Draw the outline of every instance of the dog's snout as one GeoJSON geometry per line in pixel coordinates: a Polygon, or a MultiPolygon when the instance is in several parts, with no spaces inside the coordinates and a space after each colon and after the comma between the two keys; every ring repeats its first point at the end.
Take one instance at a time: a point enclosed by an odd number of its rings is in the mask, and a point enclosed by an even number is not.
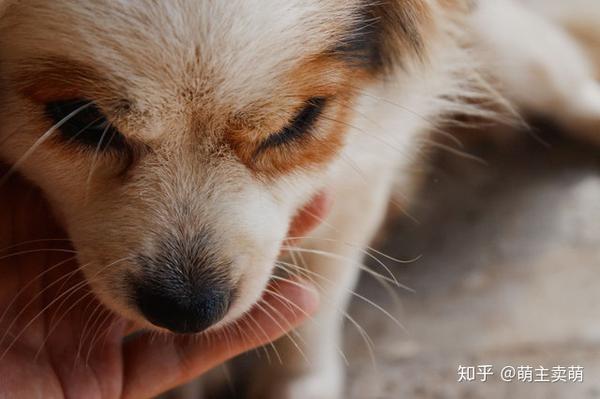
{"type": "Polygon", "coordinates": [[[130,291],[133,296],[133,301],[139,312],[150,322],[156,326],[164,328],[176,333],[197,333],[205,330],[223,319],[228,311],[235,295],[235,285],[229,276],[233,264],[222,256],[217,256],[213,251],[215,244],[211,242],[209,233],[201,229],[197,234],[186,238],[171,236],[165,236],[157,243],[155,255],[139,255],[137,263],[141,270],[140,274],[130,279],[130,291]]]}
{"type": "Polygon", "coordinates": [[[195,284],[183,292],[167,287],[162,284],[158,285],[146,284],[140,285],[136,290],[136,300],[138,307],[144,316],[154,325],[165,328],[175,333],[196,333],[201,332],[222,319],[229,308],[231,300],[231,290],[219,285],[215,286],[209,282],[202,284],[195,284]]]}

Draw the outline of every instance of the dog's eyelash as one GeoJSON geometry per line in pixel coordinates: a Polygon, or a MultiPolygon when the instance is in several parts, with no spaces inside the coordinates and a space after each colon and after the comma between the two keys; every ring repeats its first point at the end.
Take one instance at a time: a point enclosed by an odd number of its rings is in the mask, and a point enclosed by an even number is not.
{"type": "Polygon", "coordinates": [[[122,150],[126,144],[124,136],[113,126],[106,117],[96,105],[88,100],[80,99],[73,99],[47,103],[45,107],[46,115],[52,120],[54,124],[61,125],[58,129],[62,138],[69,143],[73,142],[93,150],[98,150],[102,151],[110,149],[122,150]]]}
{"type": "Polygon", "coordinates": [[[315,97],[306,102],[305,106],[300,111],[288,125],[280,131],[268,137],[259,147],[259,152],[267,148],[279,146],[303,138],[310,130],[314,125],[323,111],[327,102],[326,97],[315,97]]]}

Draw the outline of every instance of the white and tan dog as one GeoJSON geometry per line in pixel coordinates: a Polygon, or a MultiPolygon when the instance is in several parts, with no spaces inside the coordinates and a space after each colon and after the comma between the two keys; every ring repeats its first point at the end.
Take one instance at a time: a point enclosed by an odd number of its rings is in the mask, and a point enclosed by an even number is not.
{"type": "MultiPolygon", "coordinates": [[[[454,112],[487,113],[476,105],[489,98],[507,106],[499,92],[521,109],[548,115],[591,140],[600,141],[600,89],[595,80],[592,59],[573,37],[599,40],[600,30],[590,14],[600,14],[597,0],[560,1],[462,0],[222,0],[93,0],[23,0],[6,3],[0,27],[0,158],[43,190],[72,240],[93,290],[107,306],[124,316],[153,328],[189,334],[224,325],[238,318],[256,302],[272,275],[290,221],[299,208],[325,187],[335,198],[333,209],[318,231],[300,242],[304,265],[323,288],[323,306],[315,320],[299,330],[305,342],[303,355],[288,342],[279,344],[283,359],[254,390],[256,398],[339,398],[344,383],[337,351],[342,317],[366,247],[382,220],[394,183],[409,195],[417,181],[411,172],[435,120],[454,112]]],[[[278,267],[302,274],[297,267],[279,263],[278,267]]]]}

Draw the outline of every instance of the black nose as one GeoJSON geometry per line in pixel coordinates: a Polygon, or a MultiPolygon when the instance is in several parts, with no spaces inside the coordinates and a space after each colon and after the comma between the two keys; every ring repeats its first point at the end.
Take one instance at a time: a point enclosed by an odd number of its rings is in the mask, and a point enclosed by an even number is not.
{"type": "Polygon", "coordinates": [[[175,333],[196,333],[201,332],[222,319],[229,308],[231,297],[231,290],[217,286],[209,287],[197,286],[192,289],[174,290],[170,287],[167,289],[159,284],[144,284],[136,287],[136,300],[138,307],[148,321],[157,326],[165,328],[175,333]]]}

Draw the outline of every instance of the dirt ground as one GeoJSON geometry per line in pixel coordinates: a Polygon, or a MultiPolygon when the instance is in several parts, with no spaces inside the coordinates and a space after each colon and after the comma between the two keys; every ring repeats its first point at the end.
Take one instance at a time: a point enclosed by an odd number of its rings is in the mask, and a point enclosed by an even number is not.
{"type": "Polygon", "coordinates": [[[561,399],[600,398],[600,212],[600,151],[585,145],[566,142],[558,137],[548,137],[549,146],[528,138],[503,146],[481,143],[467,150],[487,161],[484,165],[452,155],[436,155],[425,187],[410,213],[418,222],[403,218],[392,222],[382,246],[384,252],[400,259],[421,258],[413,263],[400,265],[387,262],[400,281],[416,292],[399,291],[399,301],[394,300],[372,279],[364,277],[359,287],[359,293],[382,305],[401,321],[405,331],[364,301],[355,300],[350,313],[365,327],[374,343],[375,367],[359,333],[348,323],[345,347],[350,360],[347,398],[356,399],[441,399],[460,398],[561,399]],[[504,366],[556,367],[584,366],[584,383],[545,383],[503,382],[499,374],[504,366]],[[458,367],[462,366],[493,365],[495,374],[488,382],[458,383],[458,367]]]}

